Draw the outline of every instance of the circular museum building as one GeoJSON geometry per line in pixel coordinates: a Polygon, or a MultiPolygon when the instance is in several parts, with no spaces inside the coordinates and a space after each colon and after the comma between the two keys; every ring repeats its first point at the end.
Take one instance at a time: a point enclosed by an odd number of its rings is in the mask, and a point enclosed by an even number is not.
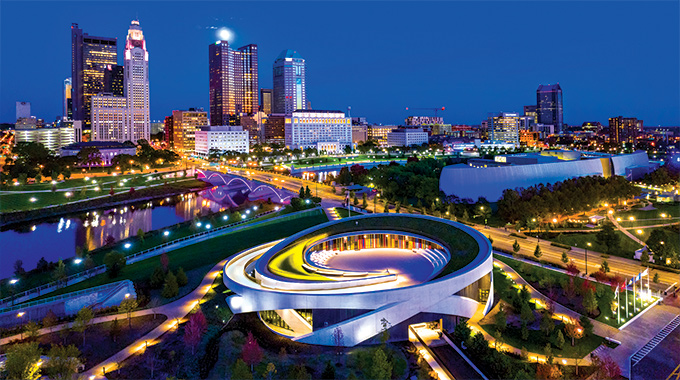
{"type": "Polygon", "coordinates": [[[224,282],[235,294],[226,299],[233,313],[257,312],[263,323],[273,331],[297,341],[310,344],[351,346],[378,341],[383,319],[389,322],[391,340],[408,340],[408,325],[437,321],[442,328],[453,329],[459,317],[470,318],[476,313],[487,313],[493,303],[492,262],[491,244],[485,236],[466,225],[434,217],[399,214],[376,214],[349,218],[321,224],[281,240],[256,247],[233,256],[224,267],[224,282]]]}

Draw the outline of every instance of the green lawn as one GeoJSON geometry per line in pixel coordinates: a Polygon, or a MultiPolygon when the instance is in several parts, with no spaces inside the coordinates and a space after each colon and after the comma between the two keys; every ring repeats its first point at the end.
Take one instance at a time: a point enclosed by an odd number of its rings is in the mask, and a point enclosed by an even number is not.
{"type": "Polygon", "coordinates": [[[633,221],[627,220],[623,220],[618,223],[625,228],[631,228],[636,227],[658,225],[663,224],[676,223],[680,222],[680,217],[664,218],[660,218],[648,219],[637,219],[633,221]]]}
{"type": "Polygon", "coordinates": [[[676,203],[672,203],[668,204],[664,203],[654,203],[652,206],[656,208],[655,210],[643,211],[639,209],[633,209],[629,211],[616,212],[614,215],[615,217],[619,217],[623,220],[628,220],[632,216],[636,219],[646,219],[661,218],[661,214],[666,214],[666,217],[680,217],[680,204],[676,203]]]}
{"type": "MultiPolygon", "coordinates": [[[[564,292],[560,284],[569,279],[570,275],[546,268],[524,263],[499,255],[495,255],[495,258],[507,264],[520,274],[523,278],[529,282],[533,282],[536,289],[546,296],[549,294],[548,290],[535,283],[541,278],[549,276],[553,279],[554,289],[559,297],[564,292]],[[527,273],[524,269],[530,269],[531,273],[527,273]]],[[[625,300],[627,294],[629,305],[628,312],[630,313],[629,317],[631,318],[648,306],[648,303],[640,306],[640,300],[636,301],[638,310],[633,310],[633,291],[627,291],[620,294],[621,308],[621,322],[617,321],[617,312],[612,310],[603,297],[597,296],[598,306],[601,312],[595,320],[617,328],[625,323],[630,318],[625,318],[625,300]]],[[[612,289],[609,285],[593,282],[597,294],[604,294],[612,289]]],[[[499,285],[495,285],[502,289],[510,283],[501,276],[497,277],[503,281],[499,285]]],[[[582,280],[576,278],[575,283],[582,280]]]]}
{"type": "MultiPolygon", "coordinates": [[[[508,326],[505,332],[502,333],[502,342],[514,347],[519,348],[525,347],[528,352],[543,354],[547,343],[551,344],[553,355],[557,358],[569,358],[582,357],[591,352],[607,341],[602,337],[592,334],[575,341],[575,346],[571,346],[571,340],[564,330],[565,324],[556,320],[556,327],[550,336],[546,337],[545,333],[539,330],[535,330],[529,329],[529,335],[527,340],[523,340],[521,336],[521,328],[512,326],[508,326]],[[558,331],[561,331],[565,339],[565,343],[560,350],[556,344],[558,331]]],[[[487,333],[493,336],[497,329],[494,324],[480,325],[487,333]]]]}
{"type": "MultiPolygon", "coordinates": [[[[167,254],[169,259],[171,271],[181,267],[186,271],[212,264],[248,248],[271,241],[287,237],[302,230],[327,221],[325,214],[320,209],[317,213],[302,215],[291,215],[287,218],[280,220],[268,222],[262,225],[253,226],[199,243],[172,251],[167,254]]],[[[109,278],[107,274],[101,274],[82,282],[64,288],[46,295],[50,297],[61,294],[67,293],[126,279],[130,279],[134,282],[148,279],[156,266],[160,265],[158,257],[153,257],[125,267],[117,278],[109,278]]]]}
{"type": "MultiPolygon", "coordinates": [[[[593,232],[589,233],[560,233],[555,237],[547,240],[579,248],[585,248],[588,242],[592,244],[588,248],[589,253],[592,252],[602,253],[606,251],[606,247],[603,245],[598,243],[596,237],[597,232],[593,232]]],[[[613,255],[628,258],[632,258],[636,250],[642,247],[620,231],[616,230],[615,232],[620,238],[620,250],[616,252],[613,252],[613,255]]]]}
{"type": "MultiPolygon", "coordinates": [[[[341,207],[336,207],[335,210],[340,218],[346,218],[350,216],[350,212],[348,209],[341,207]]],[[[352,211],[351,214],[351,216],[357,216],[362,214],[354,211],[352,211]]]]}
{"type": "Polygon", "coordinates": [[[639,239],[646,242],[653,230],[659,230],[663,232],[665,236],[663,240],[665,244],[669,244],[674,247],[676,247],[676,252],[680,244],[680,234],[678,234],[678,226],[673,227],[659,227],[655,228],[637,229],[633,228],[627,230],[639,239]],[[638,233],[638,229],[640,232],[642,233],[638,233]]]}
{"type": "MultiPolygon", "coordinates": [[[[20,193],[6,192],[0,195],[0,212],[8,212],[32,210],[36,210],[55,205],[60,205],[65,203],[85,200],[90,199],[95,197],[108,196],[111,184],[114,184],[114,193],[119,194],[129,192],[131,187],[149,186],[158,187],[163,185],[166,181],[162,180],[147,181],[143,179],[127,181],[123,186],[119,186],[117,181],[104,184],[100,183],[88,185],[83,194],[84,184],[79,189],[70,192],[60,191],[53,192],[49,191],[44,191],[25,193],[20,193]],[[94,190],[99,185],[100,190],[94,190]]],[[[196,184],[195,180],[192,178],[185,180],[181,180],[177,182],[171,180],[167,183],[172,186],[189,183],[196,184]]]]}

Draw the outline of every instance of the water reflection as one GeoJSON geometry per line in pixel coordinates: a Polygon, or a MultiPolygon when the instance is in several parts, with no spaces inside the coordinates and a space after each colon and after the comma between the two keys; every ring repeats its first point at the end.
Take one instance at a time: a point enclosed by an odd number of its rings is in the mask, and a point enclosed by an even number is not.
{"type": "MultiPolygon", "coordinates": [[[[49,221],[22,225],[13,229],[0,232],[0,257],[3,263],[0,267],[0,278],[12,276],[14,271],[13,265],[16,260],[22,260],[24,269],[28,271],[35,268],[38,261],[43,256],[48,262],[74,257],[77,247],[93,250],[106,244],[107,239],[118,241],[137,235],[139,229],[145,232],[170,226],[193,219],[196,215],[200,216],[238,206],[249,200],[248,194],[238,189],[226,189],[222,186],[217,186],[195,194],[191,193],[145,203],[70,215],[49,221]]],[[[257,198],[267,200],[266,194],[257,198]]]]}

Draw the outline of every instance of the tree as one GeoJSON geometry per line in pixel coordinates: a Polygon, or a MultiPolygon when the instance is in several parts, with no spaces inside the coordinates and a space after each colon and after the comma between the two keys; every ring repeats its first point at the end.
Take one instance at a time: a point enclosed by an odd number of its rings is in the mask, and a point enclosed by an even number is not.
{"type": "Polygon", "coordinates": [[[300,199],[304,199],[305,197],[305,190],[304,186],[301,186],[299,190],[299,197],[300,199]]]}
{"type": "Polygon", "coordinates": [[[94,317],[94,312],[88,307],[82,307],[77,314],[72,328],[77,332],[83,333],[83,346],[85,343],[85,333],[91,321],[94,317]]]}
{"type": "Polygon", "coordinates": [[[534,252],[534,256],[539,260],[542,255],[541,249],[539,244],[537,244],[535,249],[534,252]]]}
{"type": "Polygon", "coordinates": [[[524,322],[522,322],[521,325],[521,336],[522,340],[528,340],[529,336],[529,332],[527,326],[528,325],[524,322]]]}
{"type": "Polygon", "coordinates": [[[168,255],[164,252],[160,255],[160,264],[161,262],[163,272],[166,273],[168,272],[169,264],[169,259],[168,255]]]}
{"type": "Polygon", "coordinates": [[[592,324],[591,319],[584,315],[580,315],[579,322],[582,327],[584,331],[584,335],[592,335],[594,327],[593,322],[592,324]]]}
{"type": "Polygon", "coordinates": [[[305,192],[305,196],[304,198],[308,199],[312,197],[310,188],[308,187],[310,186],[306,186],[305,192]]]}
{"type": "Polygon", "coordinates": [[[494,316],[495,326],[498,331],[503,332],[506,330],[507,326],[507,316],[504,310],[500,309],[494,316]]]}
{"type": "Polygon", "coordinates": [[[139,228],[137,232],[137,238],[142,242],[144,242],[145,234],[144,230],[141,228],[139,228]]]}
{"type": "Polygon", "coordinates": [[[553,331],[555,329],[555,325],[553,320],[549,313],[545,311],[542,315],[540,325],[540,329],[545,333],[546,337],[550,336],[550,335],[553,331]]]}
{"type": "Polygon", "coordinates": [[[381,335],[380,337],[381,343],[384,347],[390,338],[390,334],[389,329],[391,328],[391,324],[390,323],[386,318],[382,318],[380,321],[381,325],[381,335]]]}
{"type": "Polygon", "coordinates": [[[311,377],[307,370],[306,366],[303,364],[298,364],[293,366],[292,370],[291,370],[289,378],[292,380],[311,380],[311,377]]]}
{"type": "Polygon", "coordinates": [[[40,372],[40,367],[39,363],[42,352],[37,342],[32,342],[28,343],[20,343],[9,346],[6,352],[5,369],[8,379],[21,379],[36,380],[41,377],[40,372]]]}
{"type": "Polygon", "coordinates": [[[200,342],[205,328],[205,318],[200,310],[199,311],[191,315],[188,322],[185,327],[184,337],[183,338],[186,345],[191,348],[192,355],[196,354],[195,353],[195,349],[200,342]]]}
{"type": "Polygon", "coordinates": [[[605,260],[603,260],[600,270],[605,273],[611,272],[607,261],[605,260]]]}
{"type": "Polygon", "coordinates": [[[369,378],[375,380],[387,380],[391,379],[392,371],[392,365],[388,359],[382,347],[378,347],[375,351],[373,356],[372,365],[369,371],[369,378]]]}
{"type": "Polygon", "coordinates": [[[153,273],[152,274],[149,279],[149,284],[151,288],[157,289],[161,287],[164,283],[165,281],[165,272],[161,266],[156,266],[153,273]]]}
{"type": "Polygon", "coordinates": [[[520,246],[516,238],[513,244],[513,251],[515,254],[519,253],[521,247],[520,246]]]}
{"type": "Polygon", "coordinates": [[[161,295],[165,298],[171,298],[177,296],[179,289],[176,277],[175,277],[170,270],[166,276],[165,281],[161,295]]]}
{"type": "Polygon", "coordinates": [[[535,320],[535,316],[528,303],[524,303],[521,307],[520,315],[520,319],[527,324],[532,324],[535,320]]]}
{"type": "Polygon", "coordinates": [[[79,368],[83,363],[81,359],[80,360],[81,352],[73,345],[66,346],[58,345],[52,345],[47,355],[50,358],[46,370],[47,375],[52,379],[66,380],[67,379],[73,379],[77,373],[79,368]]]}
{"type": "Polygon", "coordinates": [[[23,261],[19,259],[15,261],[14,266],[14,274],[19,277],[23,276],[24,275],[26,271],[25,270],[23,267],[23,261]]]}
{"type": "Polygon", "coordinates": [[[243,347],[242,352],[243,359],[245,363],[250,365],[252,371],[254,366],[262,360],[263,356],[263,352],[259,345],[254,337],[251,332],[248,332],[245,343],[243,347]]]}
{"type": "Polygon", "coordinates": [[[183,286],[184,286],[188,283],[188,279],[182,267],[180,267],[177,271],[176,277],[177,283],[180,287],[183,286]]]}
{"type": "Polygon", "coordinates": [[[467,320],[464,320],[455,325],[453,334],[454,342],[460,345],[462,343],[466,342],[470,338],[471,330],[468,325],[467,320]]]}
{"type": "Polygon", "coordinates": [[[52,331],[52,327],[56,325],[58,320],[57,319],[56,315],[51,309],[49,310],[48,310],[45,316],[42,321],[42,324],[44,328],[49,328],[51,333],[52,331]]]}
{"type": "Polygon", "coordinates": [[[554,357],[552,353],[551,343],[547,342],[544,348],[544,354],[546,357],[546,362],[552,365],[553,363],[554,357]]]}
{"type": "Polygon", "coordinates": [[[556,340],[556,346],[560,349],[562,349],[565,343],[565,341],[564,334],[563,336],[561,329],[558,333],[556,340]]]}
{"type": "Polygon", "coordinates": [[[386,200],[385,203],[385,207],[384,205],[383,213],[389,213],[389,204],[386,200]]]}
{"type": "Polygon", "coordinates": [[[640,257],[640,261],[642,266],[649,266],[649,255],[647,249],[643,249],[643,250],[640,257]]]}
{"type": "Polygon", "coordinates": [[[612,358],[608,356],[604,356],[603,358],[595,357],[593,359],[593,363],[596,369],[595,378],[604,380],[615,379],[619,378],[621,375],[621,370],[619,366],[612,358]]]}
{"type": "Polygon", "coordinates": [[[569,262],[569,259],[567,255],[566,251],[562,253],[562,256],[561,261],[566,264],[569,262]]]}
{"type": "Polygon", "coordinates": [[[58,262],[56,267],[52,275],[53,280],[57,281],[57,286],[60,287],[63,283],[67,276],[65,264],[64,265],[63,260],[60,259],[58,262]]]}
{"type": "Polygon", "coordinates": [[[109,331],[109,335],[111,339],[115,342],[116,342],[122,331],[120,325],[118,321],[118,318],[114,318],[109,331]]]}
{"type": "Polygon", "coordinates": [[[659,276],[658,272],[654,274],[653,278],[653,282],[655,283],[659,283],[659,276]]]}
{"type": "Polygon", "coordinates": [[[324,380],[334,380],[336,376],[335,368],[331,363],[330,361],[327,361],[323,371],[321,375],[321,379],[324,380]]]}
{"type": "Polygon", "coordinates": [[[39,333],[40,326],[34,321],[31,320],[25,325],[24,330],[25,335],[28,340],[32,340],[37,337],[38,337],[39,333]]]}
{"type": "Polygon", "coordinates": [[[596,241],[602,246],[606,248],[604,253],[608,254],[612,254],[620,250],[620,236],[616,234],[616,232],[613,223],[606,221],[602,226],[600,231],[596,235],[596,241]]]}
{"type": "Polygon", "coordinates": [[[136,299],[132,298],[125,298],[119,305],[118,309],[119,313],[126,313],[127,318],[129,326],[130,329],[131,327],[131,313],[138,307],[138,303],[136,299]]]}
{"type": "Polygon", "coordinates": [[[562,373],[558,366],[553,364],[543,363],[539,363],[537,367],[536,374],[537,379],[553,380],[562,379],[562,373]]]}
{"type": "Polygon", "coordinates": [[[398,200],[395,204],[395,213],[400,213],[401,204],[398,200]]]}
{"type": "Polygon", "coordinates": [[[572,338],[572,345],[573,347],[575,343],[575,339],[579,339],[583,337],[583,333],[584,333],[582,326],[577,322],[573,323],[566,323],[565,326],[565,331],[568,337],[572,338]]]}
{"type": "Polygon", "coordinates": [[[501,331],[497,330],[496,331],[493,336],[494,336],[494,348],[497,350],[501,350],[503,343],[502,339],[502,335],[501,331]]]}
{"type": "Polygon", "coordinates": [[[90,171],[93,164],[99,164],[102,160],[101,153],[98,148],[94,147],[85,147],[80,150],[76,156],[78,162],[82,165],[87,165],[90,171]]]}
{"type": "Polygon", "coordinates": [[[110,251],[104,257],[103,261],[107,268],[107,272],[110,278],[114,278],[118,276],[120,272],[126,265],[126,260],[124,255],[116,251],[110,251]]]}
{"type": "Polygon", "coordinates": [[[368,207],[367,196],[366,192],[365,191],[362,195],[362,206],[365,210],[368,207]]]}
{"type": "Polygon", "coordinates": [[[333,332],[332,335],[333,344],[334,344],[336,350],[336,354],[338,354],[342,353],[344,345],[344,334],[341,328],[340,327],[336,327],[333,332]]]}
{"type": "Polygon", "coordinates": [[[353,199],[352,203],[354,206],[358,206],[359,202],[357,197],[355,193],[353,199]]]}
{"type": "Polygon", "coordinates": [[[584,295],[583,298],[583,306],[587,313],[592,314],[596,311],[598,307],[596,298],[595,293],[592,289],[588,289],[584,295]]]}
{"type": "Polygon", "coordinates": [[[252,380],[253,376],[251,372],[248,368],[245,362],[240,358],[236,361],[231,374],[231,378],[241,380],[252,380]]]}

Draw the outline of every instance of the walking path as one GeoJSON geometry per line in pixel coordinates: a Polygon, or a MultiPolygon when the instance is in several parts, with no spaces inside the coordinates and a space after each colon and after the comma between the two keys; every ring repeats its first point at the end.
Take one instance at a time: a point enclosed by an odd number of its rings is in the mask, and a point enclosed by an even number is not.
{"type": "Polygon", "coordinates": [[[158,343],[161,336],[172,329],[176,329],[186,316],[198,305],[200,301],[213,286],[214,281],[228,260],[224,259],[215,265],[204,278],[198,287],[193,291],[187,295],[175,301],[153,309],[157,313],[167,316],[167,321],[163,323],[119,352],[93,367],[86,372],[82,373],[82,377],[91,379],[104,379],[107,371],[113,371],[126,359],[138,352],[143,353],[147,346],[158,343]]]}
{"type": "Polygon", "coordinates": [[[647,244],[636,237],[620,225],[613,216],[612,214],[608,214],[609,219],[618,230],[622,232],[628,237],[637,243],[643,246],[643,248],[647,244]]]}

